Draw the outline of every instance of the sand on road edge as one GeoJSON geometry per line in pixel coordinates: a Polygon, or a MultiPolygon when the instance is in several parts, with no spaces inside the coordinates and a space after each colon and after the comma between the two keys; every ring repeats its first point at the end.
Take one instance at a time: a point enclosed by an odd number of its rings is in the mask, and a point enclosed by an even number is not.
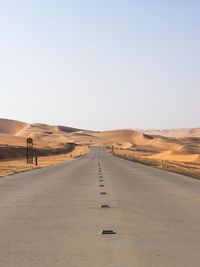
{"type": "Polygon", "coordinates": [[[27,164],[25,158],[21,159],[2,161],[0,163],[0,177],[1,177],[22,172],[30,170],[57,164],[61,163],[68,160],[72,160],[74,158],[88,154],[89,149],[88,146],[77,146],[72,152],[65,154],[46,156],[42,157],[38,157],[38,167],[34,164],[27,164]]]}

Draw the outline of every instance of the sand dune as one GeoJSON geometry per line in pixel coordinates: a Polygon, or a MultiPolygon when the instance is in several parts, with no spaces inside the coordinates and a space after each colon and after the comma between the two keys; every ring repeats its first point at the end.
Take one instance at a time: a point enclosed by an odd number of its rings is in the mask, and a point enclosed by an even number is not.
{"type": "Polygon", "coordinates": [[[164,160],[174,161],[183,162],[195,162],[200,163],[200,155],[198,154],[182,154],[172,151],[167,151],[151,156],[147,157],[151,159],[164,160]]]}
{"type": "Polygon", "coordinates": [[[13,135],[17,135],[18,132],[22,131],[28,127],[30,126],[26,123],[19,121],[10,120],[6,119],[0,119],[0,133],[3,134],[13,135]]]}
{"type": "MultiPolygon", "coordinates": [[[[148,131],[144,132],[137,130],[128,130],[124,129],[100,132],[96,132],[64,126],[50,125],[38,123],[32,124],[12,120],[0,119],[0,145],[25,146],[27,137],[32,137],[34,140],[34,144],[36,147],[47,148],[61,147],[68,143],[74,143],[78,145],[110,146],[136,151],[151,152],[151,157],[157,159],[165,159],[185,161],[194,161],[198,162],[200,151],[200,138],[188,137],[180,138],[172,138],[147,134],[150,133],[159,133],[156,131],[148,131]]],[[[198,129],[188,130],[184,129],[177,132],[184,134],[188,133],[190,136],[198,133],[198,129]]],[[[173,134],[173,132],[166,132],[166,134],[173,134]]],[[[158,132],[162,133],[162,130],[158,132]]]]}
{"type": "Polygon", "coordinates": [[[123,147],[124,145],[130,147],[134,145],[143,145],[141,146],[148,145],[154,138],[150,136],[149,136],[138,131],[132,130],[112,130],[114,131],[109,131],[101,132],[94,135],[99,138],[99,143],[103,145],[110,145],[119,146],[123,147]]]}
{"type": "Polygon", "coordinates": [[[45,124],[36,123],[34,124],[30,124],[14,120],[0,119],[0,144],[7,145],[25,146],[26,138],[30,137],[34,139],[34,143],[39,146],[44,147],[50,146],[52,147],[62,145],[69,142],[73,139],[70,133],[75,133],[80,131],[80,129],[70,128],[72,127],[58,126],[53,126],[45,124]]]}
{"type": "Polygon", "coordinates": [[[128,130],[113,130],[115,131],[110,131],[100,132],[93,135],[97,138],[97,145],[105,145],[122,146],[123,143],[130,143],[130,146],[132,146],[132,137],[135,132],[136,131],[128,130]]]}
{"type": "Polygon", "coordinates": [[[82,130],[70,127],[62,126],[57,126],[59,132],[60,131],[67,133],[71,133],[80,131],[82,130]]]}
{"type": "Polygon", "coordinates": [[[200,128],[184,128],[182,129],[161,130],[149,130],[143,131],[146,133],[152,135],[159,135],[167,137],[173,137],[177,138],[188,137],[200,137],[200,128]]]}
{"type": "Polygon", "coordinates": [[[134,146],[146,146],[154,148],[156,148],[164,150],[176,150],[180,148],[181,147],[179,144],[170,142],[171,141],[160,138],[151,136],[138,131],[132,130],[115,130],[117,131],[112,131],[102,132],[94,135],[99,138],[98,143],[100,145],[112,145],[124,148],[126,148],[134,146]]]}
{"type": "Polygon", "coordinates": [[[181,139],[174,139],[158,136],[154,136],[148,135],[138,131],[128,130],[120,130],[116,131],[112,131],[102,132],[95,135],[99,137],[98,145],[112,145],[116,147],[126,149],[128,148],[130,152],[135,153],[134,150],[138,156],[138,150],[141,150],[141,156],[153,159],[174,161],[181,162],[189,162],[200,163],[200,138],[190,138],[192,137],[181,139]],[[150,151],[155,151],[152,156],[144,156],[145,152],[148,155],[150,151]]]}
{"type": "Polygon", "coordinates": [[[21,146],[25,145],[24,138],[20,137],[7,134],[0,134],[0,145],[6,145],[17,146],[21,146]]]}

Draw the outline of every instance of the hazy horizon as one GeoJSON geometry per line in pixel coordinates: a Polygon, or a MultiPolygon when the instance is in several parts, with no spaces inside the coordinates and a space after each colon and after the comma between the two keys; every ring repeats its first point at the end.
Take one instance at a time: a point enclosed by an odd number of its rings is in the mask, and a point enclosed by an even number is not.
{"type": "Polygon", "coordinates": [[[0,4],[0,22],[2,26],[0,38],[0,90],[1,94],[0,117],[34,123],[43,123],[95,130],[122,129],[167,129],[200,127],[200,107],[199,103],[200,95],[200,37],[199,33],[200,21],[200,1],[143,1],[139,3],[135,1],[88,1],[46,1],[9,0],[0,4]]]}

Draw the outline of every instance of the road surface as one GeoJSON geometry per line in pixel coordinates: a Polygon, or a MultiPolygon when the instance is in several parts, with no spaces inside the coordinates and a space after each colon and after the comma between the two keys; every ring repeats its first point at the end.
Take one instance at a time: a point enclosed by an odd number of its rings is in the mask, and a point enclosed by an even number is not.
{"type": "Polygon", "coordinates": [[[200,267],[200,181],[180,175],[156,169],[107,155],[104,148],[92,148],[89,155],[55,166],[6,177],[0,179],[0,267],[28,267],[32,266],[47,267],[151,267],[200,267]],[[113,230],[116,234],[102,235],[102,230],[113,230]],[[101,205],[109,205],[111,208],[101,208],[101,205]],[[102,196],[101,192],[107,193],[102,196]]]}

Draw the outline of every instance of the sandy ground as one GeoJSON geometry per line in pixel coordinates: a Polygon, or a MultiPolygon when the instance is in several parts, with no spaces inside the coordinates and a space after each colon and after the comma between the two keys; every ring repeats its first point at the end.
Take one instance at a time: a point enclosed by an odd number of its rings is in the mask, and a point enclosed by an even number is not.
{"type": "Polygon", "coordinates": [[[164,131],[154,131],[124,130],[118,130],[98,132],[85,130],[62,126],[55,126],[37,123],[33,124],[10,120],[0,119],[0,155],[3,160],[4,153],[10,154],[10,158],[16,157],[16,153],[12,155],[13,152],[9,150],[8,145],[11,146],[25,147],[27,137],[32,137],[34,141],[34,146],[40,149],[48,149],[61,148],[70,143],[83,146],[105,146],[114,147],[119,149],[126,150],[126,154],[130,154],[131,157],[135,157],[144,158],[150,162],[158,162],[162,161],[173,163],[178,166],[179,165],[195,170],[200,166],[200,132],[199,128],[191,129],[168,130],[164,131]],[[157,133],[161,135],[152,135],[157,133]],[[172,135],[175,137],[167,137],[172,135]],[[162,136],[162,134],[167,136],[162,136]]]}
{"type": "Polygon", "coordinates": [[[108,149],[109,153],[113,154],[119,157],[129,160],[142,163],[146,165],[152,166],[166,170],[182,174],[196,178],[200,179],[200,168],[199,155],[181,155],[175,156],[170,157],[171,152],[166,152],[160,153],[165,155],[166,157],[162,157],[159,153],[156,155],[151,156],[152,152],[148,151],[135,151],[124,149],[117,149],[115,148],[114,150],[110,149],[108,149]],[[166,156],[167,154],[169,157],[166,156]]]}
{"type": "Polygon", "coordinates": [[[147,134],[153,135],[157,135],[169,137],[174,137],[178,138],[183,137],[200,137],[200,128],[185,128],[181,129],[177,129],[161,130],[149,130],[143,131],[147,134]]]}
{"type": "Polygon", "coordinates": [[[50,165],[54,165],[62,162],[71,160],[74,158],[85,155],[88,153],[88,147],[84,146],[85,147],[76,147],[75,150],[70,153],[66,154],[56,155],[43,157],[39,157],[38,160],[38,166],[35,166],[35,164],[28,164],[26,163],[26,159],[22,159],[5,161],[0,161],[0,176],[4,176],[21,172],[48,166],[50,165]]]}

